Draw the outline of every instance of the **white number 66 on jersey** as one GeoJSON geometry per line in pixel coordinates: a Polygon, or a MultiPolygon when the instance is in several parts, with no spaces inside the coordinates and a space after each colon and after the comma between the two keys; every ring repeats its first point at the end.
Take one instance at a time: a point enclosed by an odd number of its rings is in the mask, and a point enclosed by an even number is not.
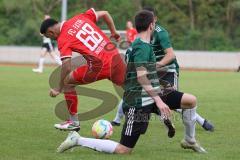
{"type": "Polygon", "coordinates": [[[99,45],[102,42],[103,38],[98,32],[97,32],[87,23],[85,23],[80,31],[76,34],[76,38],[80,40],[84,45],[92,51],[94,51],[99,45]]]}

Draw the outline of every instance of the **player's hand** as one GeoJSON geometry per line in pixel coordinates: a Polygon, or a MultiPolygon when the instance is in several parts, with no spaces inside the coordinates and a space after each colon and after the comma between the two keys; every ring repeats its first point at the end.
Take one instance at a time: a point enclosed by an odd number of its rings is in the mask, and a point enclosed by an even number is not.
{"type": "Polygon", "coordinates": [[[164,119],[170,119],[171,114],[171,110],[170,109],[166,104],[162,102],[163,103],[156,103],[157,107],[160,109],[161,115],[164,119]]]}
{"type": "Polygon", "coordinates": [[[50,94],[49,92],[50,97],[55,97],[59,95],[60,94],[60,90],[56,89],[50,89],[50,94]]]}
{"type": "Polygon", "coordinates": [[[156,65],[157,68],[160,68],[164,66],[161,62],[157,62],[156,65]]]}
{"type": "Polygon", "coordinates": [[[114,38],[117,42],[119,42],[121,38],[119,33],[115,32],[111,34],[110,38],[114,38]]]}

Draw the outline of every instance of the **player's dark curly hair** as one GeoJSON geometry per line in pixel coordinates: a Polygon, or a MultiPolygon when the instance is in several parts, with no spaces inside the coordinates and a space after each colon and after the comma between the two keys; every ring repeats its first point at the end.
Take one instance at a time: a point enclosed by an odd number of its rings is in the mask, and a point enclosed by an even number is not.
{"type": "Polygon", "coordinates": [[[143,31],[146,31],[148,28],[150,24],[154,22],[154,16],[152,12],[145,10],[141,10],[143,11],[138,12],[136,16],[135,17],[135,24],[137,32],[139,33],[143,31]]]}
{"type": "Polygon", "coordinates": [[[41,25],[40,29],[40,33],[43,34],[45,34],[48,28],[53,26],[59,22],[51,18],[48,19],[44,20],[41,25]]]}

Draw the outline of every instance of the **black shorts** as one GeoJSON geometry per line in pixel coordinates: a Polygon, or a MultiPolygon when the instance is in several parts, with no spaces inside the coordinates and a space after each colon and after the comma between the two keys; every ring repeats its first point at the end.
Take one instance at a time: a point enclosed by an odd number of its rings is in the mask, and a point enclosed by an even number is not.
{"type": "Polygon", "coordinates": [[[160,84],[166,88],[171,86],[172,87],[176,90],[178,90],[179,86],[178,85],[178,81],[179,75],[175,72],[169,72],[159,71],[157,72],[160,84]]]}
{"type": "Polygon", "coordinates": [[[51,52],[55,50],[54,49],[55,47],[53,43],[48,44],[50,43],[43,43],[42,46],[42,48],[46,48],[47,52],[51,52]]]}
{"type": "MultiPolygon", "coordinates": [[[[134,107],[126,109],[123,109],[125,116],[125,122],[122,130],[120,144],[130,148],[134,148],[134,147],[137,142],[140,135],[145,133],[148,127],[149,120],[152,112],[153,113],[160,115],[161,114],[155,103],[152,104],[148,105],[141,108],[134,108],[134,107]]],[[[181,108],[181,101],[183,94],[182,92],[174,91],[164,96],[160,96],[164,103],[166,103],[169,107],[172,110],[181,108]]]]}

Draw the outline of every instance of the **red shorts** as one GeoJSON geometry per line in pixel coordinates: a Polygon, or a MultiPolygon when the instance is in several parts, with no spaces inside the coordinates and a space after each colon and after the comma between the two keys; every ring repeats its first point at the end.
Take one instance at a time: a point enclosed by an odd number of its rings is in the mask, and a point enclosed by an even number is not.
{"type": "Polygon", "coordinates": [[[125,79],[126,65],[122,58],[120,54],[114,54],[116,55],[112,56],[111,60],[108,64],[103,67],[94,67],[94,63],[92,66],[88,65],[84,65],[80,67],[79,67],[73,71],[73,76],[76,81],[80,84],[87,84],[100,80],[104,79],[108,79],[114,83],[115,84],[120,86],[123,85],[125,79]]]}

